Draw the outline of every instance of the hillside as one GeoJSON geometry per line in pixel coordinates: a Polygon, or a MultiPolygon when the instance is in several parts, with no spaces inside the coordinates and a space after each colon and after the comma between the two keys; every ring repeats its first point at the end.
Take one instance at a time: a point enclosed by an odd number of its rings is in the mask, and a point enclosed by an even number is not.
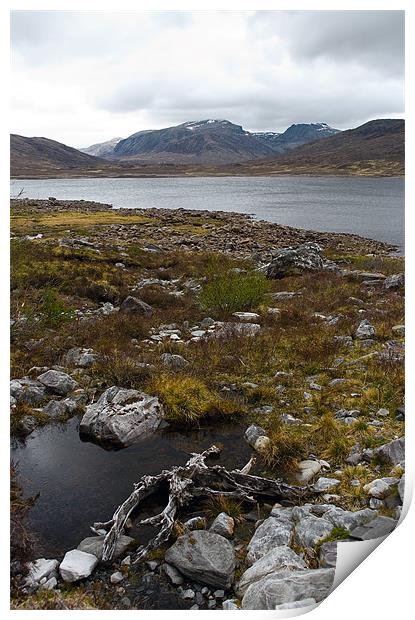
{"type": "Polygon", "coordinates": [[[82,152],[93,156],[100,157],[112,155],[116,146],[122,139],[121,137],[117,137],[101,143],[97,143],[87,147],[79,149],[82,152]]]}
{"type": "Polygon", "coordinates": [[[381,119],[370,121],[355,129],[347,130],[330,137],[298,147],[288,153],[259,162],[252,162],[238,167],[237,174],[244,174],[313,173],[319,173],[400,175],[404,173],[404,142],[405,122],[401,119],[381,119]]]}
{"type": "Polygon", "coordinates": [[[76,168],[81,168],[85,170],[99,167],[101,160],[97,158],[81,152],[78,150],[53,140],[42,137],[26,137],[12,134],[11,139],[10,156],[11,176],[21,176],[27,174],[35,173],[38,175],[47,174],[63,170],[70,170],[76,168]]]}

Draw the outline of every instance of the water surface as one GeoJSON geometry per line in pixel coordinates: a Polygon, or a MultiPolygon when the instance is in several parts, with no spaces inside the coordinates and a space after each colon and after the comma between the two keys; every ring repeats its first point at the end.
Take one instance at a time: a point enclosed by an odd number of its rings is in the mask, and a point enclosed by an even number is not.
{"type": "Polygon", "coordinates": [[[16,196],[23,187],[24,191],[22,197],[37,198],[79,199],[92,200],[111,204],[115,207],[136,208],[173,208],[219,210],[252,214],[257,218],[286,225],[312,230],[353,233],[397,245],[402,253],[404,246],[404,181],[400,178],[330,177],[316,177],[294,176],[268,177],[247,177],[137,178],[61,179],[11,180],[11,195],[16,196]]]}

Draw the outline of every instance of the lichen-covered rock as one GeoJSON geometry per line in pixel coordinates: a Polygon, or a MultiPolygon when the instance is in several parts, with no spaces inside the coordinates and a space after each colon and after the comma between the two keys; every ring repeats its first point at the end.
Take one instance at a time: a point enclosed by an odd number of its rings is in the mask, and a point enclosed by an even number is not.
{"type": "Polygon", "coordinates": [[[73,366],[81,368],[87,368],[93,365],[97,361],[98,355],[92,350],[94,349],[86,348],[75,347],[67,351],[66,355],[64,357],[64,364],[68,366],[73,366]]]}
{"type": "Polygon", "coordinates": [[[282,512],[277,516],[271,516],[264,521],[256,530],[247,547],[247,561],[250,565],[254,563],[274,548],[283,545],[289,545],[293,529],[293,523],[291,517],[291,511],[286,513],[282,512]]]}
{"type": "Polygon", "coordinates": [[[76,549],[67,552],[59,568],[60,573],[63,580],[71,583],[87,577],[91,574],[98,563],[98,558],[94,555],[76,549]]]}
{"type": "Polygon", "coordinates": [[[403,272],[398,274],[394,274],[388,277],[384,280],[383,285],[386,290],[391,290],[403,288],[404,284],[404,276],[403,272]]]}
{"type": "Polygon", "coordinates": [[[307,243],[294,247],[288,247],[280,249],[272,259],[266,269],[267,278],[280,279],[290,274],[300,273],[304,271],[320,271],[324,270],[337,271],[338,267],[333,261],[325,260],[322,256],[322,249],[317,243],[307,243]]]}
{"type": "Polygon", "coordinates": [[[311,515],[301,520],[295,527],[295,541],[301,546],[307,548],[314,548],[318,542],[329,535],[333,529],[332,523],[324,518],[319,518],[311,515]]]}
{"type": "MultiPolygon", "coordinates": [[[[100,560],[102,559],[103,548],[105,536],[101,535],[102,536],[93,536],[83,539],[79,544],[77,548],[79,550],[94,555],[100,560]]],[[[113,554],[113,559],[119,558],[126,550],[130,544],[134,542],[134,539],[125,535],[121,535],[118,539],[113,554]]]]}
{"type": "Polygon", "coordinates": [[[341,528],[349,532],[358,527],[368,523],[377,517],[377,511],[368,508],[358,511],[348,511],[338,507],[334,506],[324,513],[324,519],[331,522],[334,527],[341,528]]]}
{"type": "Polygon", "coordinates": [[[307,566],[302,558],[300,558],[289,546],[283,545],[274,548],[258,560],[249,568],[244,572],[237,586],[237,592],[239,596],[243,596],[249,586],[253,583],[260,580],[266,576],[280,570],[301,570],[307,568],[307,566]]]}
{"type": "Polygon", "coordinates": [[[113,386],[105,391],[96,402],[88,406],[80,424],[80,433],[93,438],[98,442],[115,444],[125,446],[144,438],[156,431],[163,419],[163,408],[158,398],[135,390],[131,390],[113,386]]]}
{"type": "Polygon", "coordinates": [[[261,427],[257,425],[253,424],[246,429],[244,436],[248,444],[253,448],[258,451],[263,450],[269,443],[269,439],[265,430],[261,427]]]}
{"type": "Polygon", "coordinates": [[[365,339],[370,339],[375,337],[376,332],[374,327],[367,319],[363,319],[360,323],[356,331],[355,336],[358,340],[365,339]]]}
{"type": "Polygon", "coordinates": [[[182,356],[177,354],[163,353],[160,358],[163,364],[173,370],[179,370],[185,368],[190,363],[182,356]]]}
{"type": "Polygon", "coordinates": [[[318,602],[324,599],[328,594],[332,586],[335,572],[334,569],[307,569],[309,570],[291,571],[279,571],[268,576],[250,585],[247,590],[242,600],[242,609],[247,610],[273,610],[279,605],[296,602],[305,599],[311,598],[318,602]]]}
{"type": "Polygon", "coordinates": [[[14,379],[10,381],[10,391],[11,397],[15,399],[16,402],[24,402],[31,406],[36,406],[46,399],[46,387],[39,381],[33,380],[27,377],[24,377],[19,379],[14,379]]]}
{"type": "Polygon", "coordinates": [[[39,375],[38,380],[40,382],[51,392],[58,395],[65,396],[77,387],[77,382],[69,375],[67,373],[55,370],[49,370],[39,375]]]}
{"type": "Polygon", "coordinates": [[[176,567],[182,574],[191,579],[218,588],[228,589],[233,583],[235,567],[235,552],[232,544],[222,536],[208,531],[195,531],[178,538],[176,542],[167,551],[165,555],[166,562],[176,567]]]}
{"type": "Polygon", "coordinates": [[[394,478],[382,478],[380,479],[376,479],[365,485],[362,489],[371,497],[377,499],[383,499],[387,497],[392,493],[394,488],[398,483],[400,479],[394,478]]]}
{"type": "Polygon", "coordinates": [[[317,481],[313,486],[313,490],[319,493],[323,493],[333,489],[340,484],[340,480],[323,477],[320,477],[317,481]]]}
{"type": "Polygon", "coordinates": [[[229,539],[233,537],[234,531],[234,519],[230,516],[224,512],[221,512],[215,519],[209,529],[209,531],[213,532],[222,536],[229,539]]]}

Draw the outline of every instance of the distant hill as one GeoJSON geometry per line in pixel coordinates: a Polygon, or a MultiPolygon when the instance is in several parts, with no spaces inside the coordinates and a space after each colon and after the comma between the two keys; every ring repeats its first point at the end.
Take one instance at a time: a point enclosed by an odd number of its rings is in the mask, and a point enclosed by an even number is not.
{"type": "Polygon", "coordinates": [[[92,145],[91,146],[79,149],[82,152],[93,156],[100,157],[112,155],[116,146],[122,139],[121,137],[117,137],[110,140],[92,145]]]}
{"type": "Polygon", "coordinates": [[[112,151],[115,158],[134,158],[143,162],[178,163],[226,164],[264,158],[283,152],[310,141],[319,139],[340,131],[330,128],[326,123],[293,125],[282,134],[271,132],[249,132],[227,120],[208,119],[199,121],[187,122],[180,125],[163,129],[141,131],[119,142],[112,151]]]}
{"type": "Polygon", "coordinates": [[[378,119],[366,123],[354,129],[344,131],[335,135],[296,148],[286,153],[261,161],[251,162],[238,166],[237,174],[274,174],[291,172],[296,173],[332,173],[399,175],[404,174],[404,159],[405,149],[404,142],[405,122],[401,119],[378,119]]]}
{"type": "Polygon", "coordinates": [[[69,170],[73,168],[81,168],[86,169],[99,167],[101,160],[97,158],[81,152],[78,150],[53,140],[41,137],[26,137],[13,134],[10,136],[11,141],[10,156],[11,176],[20,176],[34,172],[38,174],[47,173],[64,169],[69,170]]]}

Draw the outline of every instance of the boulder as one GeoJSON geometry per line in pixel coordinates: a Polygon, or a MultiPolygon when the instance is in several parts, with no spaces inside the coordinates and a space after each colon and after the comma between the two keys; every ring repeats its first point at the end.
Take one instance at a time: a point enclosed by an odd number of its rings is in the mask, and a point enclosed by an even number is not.
{"type": "Polygon", "coordinates": [[[147,317],[151,317],[153,312],[152,307],[143,301],[136,298],[132,296],[127,296],[123,301],[120,306],[119,310],[121,313],[139,315],[147,317]]]}
{"type": "Polygon", "coordinates": [[[404,287],[404,276],[403,272],[398,274],[394,274],[388,277],[384,280],[383,285],[386,290],[394,290],[399,289],[404,287]]]}
{"type": "Polygon", "coordinates": [[[70,392],[74,390],[77,386],[77,382],[69,375],[67,373],[55,370],[49,370],[39,375],[38,380],[40,382],[51,392],[62,396],[66,396],[70,392]]]}
{"type": "Polygon", "coordinates": [[[244,436],[248,444],[253,448],[258,451],[264,448],[270,441],[265,430],[261,427],[257,425],[253,424],[246,429],[244,436]]]}
{"type": "Polygon", "coordinates": [[[239,608],[237,602],[238,602],[237,599],[229,599],[225,601],[223,601],[222,605],[222,609],[225,610],[239,610],[239,608]]]}
{"type": "Polygon", "coordinates": [[[379,516],[369,522],[357,527],[350,531],[350,536],[359,540],[370,540],[386,536],[394,530],[398,522],[390,517],[379,516]]]}
{"type": "Polygon", "coordinates": [[[96,362],[98,358],[97,354],[93,352],[93,349],[76,347],[67,351],[65,356],[63,362],[65,366],[71,366],[83,368],[87,368],[91,366],[96,362]]]}
{"type": "Polygon", "coordinates": [[[394,465],[397,465],[404,462],[405,458],[405,437],[400,438],[392,441],[377,448],[373,450],[374,455],[382,461],[386,463],[390,463],[394,465]]]}
{"type": "Polygon", "coordinates": [[[356,528],[368,523],[377,517],[377,511],[368,508],[358,511],[347,511],[335,506],[333,506],[324,513],[324,519],[331,522],[334,527],[341,528],[349,532],[356,528]]]}
{"type": "Polygon", "coordinates": [[[313,598],[306,598],[308,599],[303,599],[301,600],[288,603],[284,603],[280,605],[276,605],[275,610],[279,611],[295,609],[299,609],[304,607],[308,607],[316,605],[316,600],[313,598]]]}
{"type": "Polygon", "coordinates": [[[261,331],[261,327],[259,323],[239,322],[224,322],[219,328],[214,331],[208,333],[210,337],[226,338],[235,335],[235,336],[250,337],[256,336],[261,331]]]}
{"type": "Polygon", "coordinates": [[[177,354],[163,353],[160,358],[163,364],[173,370],[179,370],[185,368],[190,363],[182,356],[177,354]]]}
{"type": "Polygon", "coordinates": [[[221,512],[215,519],[209,529],[209,531],[213,532],[222,536],[229,539],[233,537],[234,531],[234,519],[230,516],[224,512],[221,512]]]}
{"type": "Polygon", "coordinates": [[[165,563],[161,566],[163,571],[170,580],[173,585],[182,585],[184,581],[183,577],[177,569],[173,566],[167,563],[165,563]]]}
{"type": "MultiPolygon", "coordinates": [[[[100,560],[102,559],[103,546],[105,537],[104,535],[100,536],[93,536],[83,539],[79,544],[77,548],[79,550],[94,555],[100,560]]],[[[126,550],[131,543],[135,540],[129,536],[121,535],[118,539],[114,550],[113,557],[115,559],[119,558],[126,550]]]]}
{"type": "Polygon", "coordinates": [[[235,567],[235,552],[232,544],[222,536],[208,531],[195,531],[178,538],[176,542],[167,551],[165,555],[166,562],[173,565],[184,575],[190,579],[218,588],[228,589],[233,582],[235,567]]]}
{"type": "Polygon", "coordinates": [[[10,391],[11,397],[15,399],[16,402],[24,402],[31,406],[36,406],[46,399],[46,388],[41,382],[24,377],[19,379],[14,379],[10,381],[10,391]]]}
{"type": "Polygon", "coordinates": [[[383,499],[387,497],[392,493],[394,488],[398,483],[400,479],[394,478],[382,478],[380,479],[376,479],[365,485],[362,489],[371,497],[377,499],[383,499]]]}
{"type": "Polygon", "coordinates": [[[356,331],[355,336],[356,338],[360,340],[365,339],[370,339],[374,337],[375,337],[376,332],[374,327],[367,319],[363,319],[360,323],[356,331]]]}
{"type": "Polygon", "coordinates": [[[28,574],[25,581],[29,584],[38,583],[43,579],[48,578],[53,572],[57,570],[59,564],[58,560],[41,558],[31,562],[27,563],[28,574]]]}
{"type": "Polygon", "coordinates": [[[277,279],[281,279],[288,275],[301,273],[304,271],[321,271],[326,270],[335,271],[339,270],[334,262],[326,260],[322,257],[322,249],[317,243],[306,243],[295,247],[288,247],[280,249],[273,257],[271,261],[266,268],[266,274],[268,278],[277,279]]]}
{"type": "Polygon", "coordinates": [[[307,568],[307,566],[302,558],[300,558],[289,546],[283,545],[271,550],[263,556],[244,572],[238,584],[236,590],[239,596],[243,596],[249,586],[253,583],[260,580],[268,575],[280,570],[301,570],[307,568]]]}
{"type": "Polygon", "coordinates": [[[249,565],[253,564],[273,549],[282,545],[289,545],[293,529],[293,523],[291,517],[291,510],[285,516],[282,512],[279,516],[269,516],[256,530],[247,547],[247,554],[246,558],[249,565]]]}
{"type": "Polygon", "coordinates": [[[296,602],[305,599],[311,598],[318,602],[324,599],[328,594],[333,583],[335,571],[334,569],[305,569],[307,570],[291,571],[283,570],[267,576],[249,586],[242,600],[242,609],[249,610],[273,610],[279,605],[296,602]]]}
{"type": "Polygon", "coordinates": [[[157,397],[151,396],[142,392],[113,386],[105,391],[96,402],[88,406],[80,424],[80,434],[93,437],[97,442],[110,443],[125,446],[144,438],[156,431],[163,419],[163,408],[157,397]]]}
{"type": "Polygon", "coordinates": [[[328,536],[333,531],[333,524],[324,518],[321,518],[311,515],[299,521],[295,528],[295,539],[298,545],[302,547],[313,549],[319,541],[328,536]]]}
{"type": "Polygon", "coordinates": [[[299,462],[297,467],[299,472],[295,475],[297,481],[305,484],[309,482],[313,477],[316,474],[320,471],[321,465],[319,461],[311,460],[306,460],[299,462]]]}
{"type": "Polygon", "coordinates": [[[71,583],[87,577],[91,574],[98,563],[98,558],[94,555],[76,549],[67,552],[59,568],[60,573],[63,580],[71,583]]]}
{"type": "Polygon", "coordinates": [[[323,493],[333,489],[340,484],[340,480],[336,479],[332,479],[324,477],[320,477],[317,481],[313,486],[313,490],[319,493],[323,493]]]}

